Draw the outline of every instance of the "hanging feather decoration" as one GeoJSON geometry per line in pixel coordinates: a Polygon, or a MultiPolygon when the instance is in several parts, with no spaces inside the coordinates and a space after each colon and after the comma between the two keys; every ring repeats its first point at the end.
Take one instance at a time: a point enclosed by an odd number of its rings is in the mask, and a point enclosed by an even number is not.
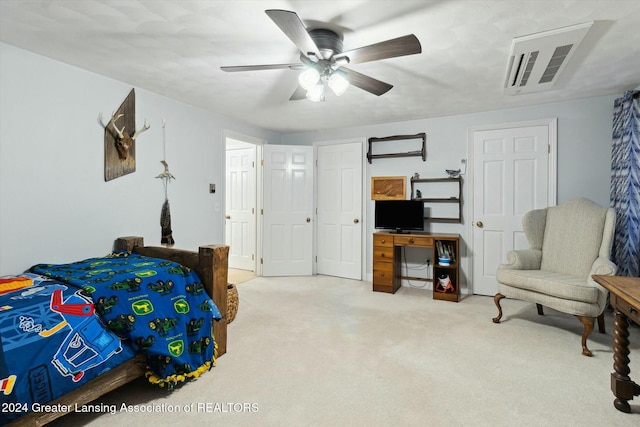
{"type": "Polygon", "coordinates": [[[162,206],[160,222],[161,228],[161,244],[169,247],[174,246],[175,242],[172,235],[170,207],[168,199],[165,200],[162,206]]]}
{"type": "Polygon", "coordinates": [[[166,144],[164,136],[165,122],[164,119],[162,124],[163,130],[163,140],[164,158],[161,162],[164,167],[164,171],[155,178],[160,178],[163,182],[165,194],[165,200],[162,206],[160,219],[161,233],[161,244],[168,247],[172,247],[175,243],[172,233],[170,207],[168,197],[168,184],[170,180],[175,178],[169,171],[168,163],[166,161],[166,144]]]}

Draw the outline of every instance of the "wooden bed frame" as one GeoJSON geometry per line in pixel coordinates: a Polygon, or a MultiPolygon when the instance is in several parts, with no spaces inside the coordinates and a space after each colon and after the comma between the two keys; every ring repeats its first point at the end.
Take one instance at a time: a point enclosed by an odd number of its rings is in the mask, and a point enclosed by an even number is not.
{"type": "MultiPolygon", "coordinates": [[[[225,354],[227,349],[227,320],[228,252],[230,247],[223,245],[214,245],[200,246],[198,252],[160,247],[145,247],[142,237],[131,236],[118,238],[115,242],[114,250],[134,252],[143,255],[173,261],[196,271],[203,283],[207,292],[212,298],[219,309],[223,317],[220,321],[215,321],[213,326],[215,339],[218,346],[218,356],[225,354]]],[[[76,405],[84,405],[115,389],[133,380],[144,376],[146,369],[146,356],[141,354],[116,367],[82,386],[49,403],[53,405],[64,405],[69,407],[70,411],[66,412],[30,413],[10,423],[9,427],[34,426],[42,426],[72,411],[76,405]]]]}

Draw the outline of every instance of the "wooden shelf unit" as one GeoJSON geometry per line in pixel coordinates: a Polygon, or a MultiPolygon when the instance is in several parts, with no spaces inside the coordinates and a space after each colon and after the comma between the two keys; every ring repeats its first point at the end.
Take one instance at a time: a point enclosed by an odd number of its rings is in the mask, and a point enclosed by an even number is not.
{"type": "Polygon", "coordinates": [[[443,234],[421,233],[404,234],[388,232],[374,232],[373,237],[373,291],[379,292],[394,293],[400,288],[402,279],[433,282],[434,287],[433,298],[458,302],[459,297],[459,263],[458,259],[459,247],[459,235],[453,234],[443,234]],[[433,278],[427,277],[417,277],[403,276],[401,267],[401,251],[403,247],[418,247],[432,250],[434,258],[433,263],[433,278]],[[449,266],[438,266],[438,241],[451,246],[456,258],[449,266]],[[438,274],[447,274],[455,292],[436,292],[435,288],[438,283],[434,281],[438,274]]]}
{"type": "Polygon", "coordinates": [[[434,299],[439,299],[458,302],[459,298],[459,238],[451,239],[441,235],[440,237],[434,241],[434,265],[433,269],[434,291],[433,295],[434,299]],[[442,247],[451,256],[449,265],[443,265],[438,261],[441,254],[442,247]],[[448,282],[448,285],[444,285],[448,282]]]}
{"type": "Polygon", "coordinates": [[[423,161],[426,161],[426,133],[419,133],[414,135],[399,135],[379,138],[373,137],[368,139],[368,147],[367,158],[369,163],[371,164],[373,159],[385,158],[408,157],[418,156],[422,158],[423,161]],[[391,153],[373,154],[372,146],[374,142],[379,142],[403,140],[409,140],[411,139],[421,139],[422,143],[421,149],[398,153],[391,153]]]}
{"type": "Polygon", "coordinates": [[[457,204],[457,217],[425,217],[425,219],[434,222],[453,222],[458,223],[462,222],[462,201],[461,197],[462,193],[462,181],[461,177],[451,178],[412,178],[410,179],[411,189],[411,199],[425,202],[426,203],[448,203],[457,204]],[[447,197],[416,197],[418,188],[416,188],[419,183],[443,184],[444,183],[457,183],[457,194],[447,197]]]}

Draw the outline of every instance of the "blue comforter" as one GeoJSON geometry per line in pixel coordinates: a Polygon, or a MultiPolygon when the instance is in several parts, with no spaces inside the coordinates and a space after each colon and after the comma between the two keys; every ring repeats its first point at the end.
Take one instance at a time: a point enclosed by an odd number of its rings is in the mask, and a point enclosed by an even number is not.
{"type": "Polygon", "coordinates": [[[0,426],[33,410],[38,410],[35,404],[50,402],[129,359],[135,356],[135,351],[122,343],[116,335],[104,326],[96,313],[90,297],[83,289],[33,274],[22,274],[33,284],[24,288],[0,295],[0,404],[2,408],[0,415],[0,426]]]}

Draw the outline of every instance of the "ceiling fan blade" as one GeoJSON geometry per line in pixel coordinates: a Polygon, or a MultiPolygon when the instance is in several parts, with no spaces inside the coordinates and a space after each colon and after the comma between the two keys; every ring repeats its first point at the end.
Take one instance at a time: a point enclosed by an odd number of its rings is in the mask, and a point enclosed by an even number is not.
{"type": "Polygon", "coordinates": [[[346,68],[341,66],[340,70],[344,71],[347,75],[347,79],[352,85],[378,96],[379,96],[389,91],[392,87],[394,86],[365,75],[346,68]]]}
{"type": "Polygon", "coordinates": [[[222,66],[220,67],[222,71],[231,72],[249,71],[264,70],[287,69],[296,70],[304,68],[303,64],[297,63],[291,64],[276,64],[258,65],[236,66],[222,66]]]}
{"type": "Polygon", "coordinates": [[[295,12],[283,10],[266,10],[265,12],[306,57],[313,53],[318,58],[322,58],[319,50],[303,23],[295,12]]]}
{"type": "Polygon", "coordinates": [[[289,100],[292,101],[306,99],[306,95],[307,91],[299,85],[292,95],[289,100]]]}
{"type": "Polygon", "coordinates": [[[337,54],[333,58],[337,59],[347,56],[349,59],[349,63],[354,64],[384,59],[421,53],[422,51],[420,42],[414,34],[409,35],[366,46],[337,54]]]}

